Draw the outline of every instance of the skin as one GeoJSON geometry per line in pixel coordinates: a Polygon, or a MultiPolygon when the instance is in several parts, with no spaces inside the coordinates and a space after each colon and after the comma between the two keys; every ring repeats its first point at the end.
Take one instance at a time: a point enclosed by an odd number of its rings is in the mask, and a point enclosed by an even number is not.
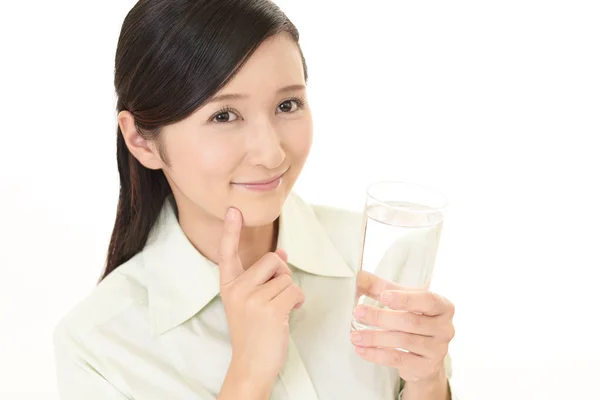
{"type": "Polygon", "coordinates": [[[247,268],[272,248],[274,222],[304,165],[312,144],[312,117],[308,103],[301,109],[292,97],[307,99],[301,56],[294,42],[285,35],[278,35],[263,43],[238,73],[216,96],[227,94],[248,95],[246,99],[225,100],[204,105],[187,118],[177,123],[164,127],[161,138],[171,165],[167,166],[159,156],[156,144],[146,141],[137,134],[131,113],[124,111],[119,114],[119,122],[128,147],[134,156],[147,168],[163,170],[173,190],[179,213],[179,223],[190,240],[205,257],[217,262],[220,238],[223,232],[223,221],[229,207],[235,207],[242,212],[244,223],[240,236],[239,251],[243,266],[247,268]],[[259,181],[278,175],[287,170],[280,188],[274,191],[257,193],[232,183],[259,181]],[[297,84],[304,88],[277,93],[278,89],[297,84]],[[215,119],[220,109],[229,105],[234,111],[222,113],[215,119]]]}
{"type": "MultiPolygon", "coordinates": [[[[230,82],[217,95],[240,94],[248,97],[206,103],[187,118],[163,128],[160,139],[167,154],[169,165],[160,158],[157,144],[142,138],[135,129],[133,115],[127,111],[119,112],[118,121],[130,152],[147,168],[163,170],[172,189],[179,212],[179,223],[191,243],[206,257],[219,265],[221,276],[221,294],[232,336],[232,361],[219,398],[223,400],[231,398],[266,399],[284,360],[289,334],[287,322],[290,310],[301,306],[304,298],[300,289],[289,278],[285,252],[280,249],[274,251],[275,222],[307,159],[312,143],[313,125],[306,90],[300,53],[295,43],[285,33],[266,39],[230,82]],[[267,191],[250,190],[241,184],[269,179],[284,173],[280,187],[267,191]],[[264,360],[266,353],[272,358],[258,371],[255,360],[264,360]],[[220,112],[224,106],[230,106],[232,110],[220,112]],[[280,91],[289,85],[297,88],[280,91]]],[[[454,333],[452,324],[453,306],[448,300],[427,291],[409,291],[361,273],[358,280],[358,290],[377,299],[387,291],[393,296],[387,303],[393,310],[356,309],[358,318],[369,324],[385,328],[383,332],[362,332],[352,337],[357,353],[368,361],[397,368],[401,377],[407,381],[403,399],[441,400],[449,397],[443,362],[448,344],[454,333]],[[412,352],[400,354],[395,347],[402,347],[412,352]]]]}
{"type": "Polygon", "coordinates": [[[455,332],[452,320],[454,315],[454,305],[446,298],[430,291],[405,288],[364,271],[360,271],[357,280],[357,296],[365,295],[378,300],[391,309],[385,309],[363,305],[355,307],[354,314],[358,321],[382,329],[374,330],[356,331],[351,334],[351,340],[355,347],[356,353],[365,360],[398,369],[400,375],[406,382],[402,400],[431,399],[447,400],[451,397],[447,381],[444,360],[448,352],[449,343],[453,339],[455,332]],[[403,353],[399,348],[409,351],[403,353]]]}

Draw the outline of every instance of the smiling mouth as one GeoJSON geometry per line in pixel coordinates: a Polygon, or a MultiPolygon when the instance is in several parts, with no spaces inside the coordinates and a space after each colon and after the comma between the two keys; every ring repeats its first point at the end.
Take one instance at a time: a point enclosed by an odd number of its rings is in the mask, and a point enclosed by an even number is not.
{"type": "Polygon", "coordinates": [[[253,185],[264,185],[273,183],[279,180],[280,179],[288,172],[289,168],[282,173],[278,175],[264,180],[249,182],[232,182],[233,184],[240,185],[252,186],[253,185]]]}
{"type": "Polygon", "coordinates": [[[244,187],[248,189],[265,190],[269,190],[278,188],[281,184],[285,175],[289,171],[289,167],[287,170],[280,174],[276,176],[262,180],[258,181],[248,182],[232,182],[233,185],[244,187]]]}

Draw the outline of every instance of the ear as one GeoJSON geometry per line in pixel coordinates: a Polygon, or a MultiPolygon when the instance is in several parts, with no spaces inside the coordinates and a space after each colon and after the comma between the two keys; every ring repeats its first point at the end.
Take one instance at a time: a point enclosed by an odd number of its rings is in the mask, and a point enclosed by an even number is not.
{"type": "Polygon", "coordinates": [[[144,139],[139,133],[135,125],[135,120],[133,114],[125,110],[118,113],[118,123],[126,144],[132,155],[145,167],[153,170],[162,169],[164,164],[159,154],[154,142],[144,139]]]}

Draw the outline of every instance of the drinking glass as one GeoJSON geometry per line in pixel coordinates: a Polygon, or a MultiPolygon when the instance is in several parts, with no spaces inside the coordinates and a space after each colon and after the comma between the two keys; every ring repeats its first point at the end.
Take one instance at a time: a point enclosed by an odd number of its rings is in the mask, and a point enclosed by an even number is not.
{"type": "MultiPolygon", "coordinates": [[[[381,290],[385,280],[409,289],[428,289],[432,277],[447,204],[445,196],[436,190],[413,183],[397,182],[377,182],[370,185],[367,189],[364,212],[362,245],[357,283],[357,292],[356,305],[363,304],[386,308],[380,302],[381,290]],[[361,282],[375,282],[372,291],[378,293],[369,297],[360,286],[361,282]]],[[[379,329],[359,322],[352,316],[352,330],[379,329]]]]}

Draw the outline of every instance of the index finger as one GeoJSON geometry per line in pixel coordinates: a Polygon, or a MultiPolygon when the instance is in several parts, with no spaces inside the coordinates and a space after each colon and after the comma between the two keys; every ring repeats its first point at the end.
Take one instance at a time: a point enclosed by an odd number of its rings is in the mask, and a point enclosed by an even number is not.
{"type": "Polygon", "coordinates": [[[366,271],[362,270],[357,273],[357,296],[365,295],[374,299],[379,300],[382,293],[388,290],[412,290],[390,281],[383,279],[378,276],[366,271]]]}
{"type": "Polygon", "coordinates": [[[385,292],[381,299],[382,303],[395,310],[403,310],[423,314],[429,316],[437,316],[448,313],[453,313],[453,308],[451,303],[444,297],[429,291],[414,291],[412,292],[395,290],[391,290],[385,292]]]}
{"type": "Polygon", "coordinates": [[[228,211],[224,221],[223,234],[220,244],[219,253],[219,266],[221,285],[227,284],[239,276],[244,272],[238,253],[239,240],[243,223],[241,212],[235,208],[230,208],[228,211]]]}

